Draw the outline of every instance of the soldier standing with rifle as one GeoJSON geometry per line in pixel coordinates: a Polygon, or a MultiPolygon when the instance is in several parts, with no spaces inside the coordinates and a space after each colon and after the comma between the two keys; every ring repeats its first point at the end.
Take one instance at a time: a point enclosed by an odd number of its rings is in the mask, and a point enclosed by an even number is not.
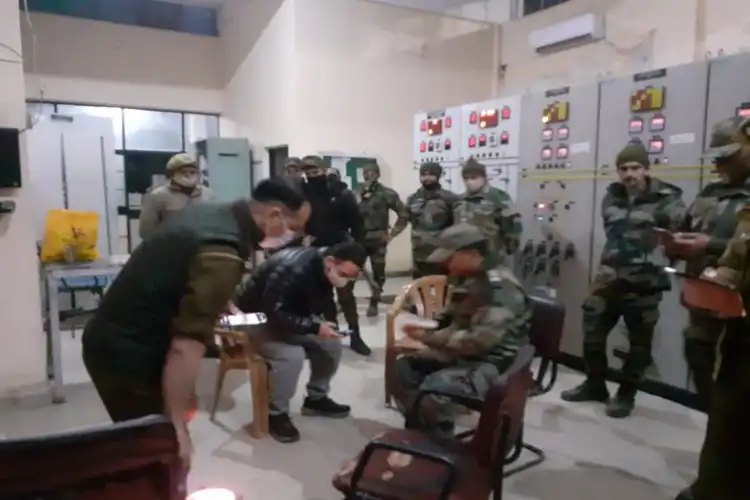
{"type": "Polygon", "coordinates": [[[389,232],[389,210],[400,216],[404,211],[404,205],[396,191],[379,183],[380,169],[378,163],[374,161],[364,167],[363,172],[364,182],[357,191],[360,212],[364,221],[365,233],[363,244],[370,262],[374,280],[378,288],[372,289],[372,294],[367,312],[367,317],[375,317],[378,313],[378,306],[385,282],[386,262],[386,249],[392,238],[389,232]]]}
{"type": "Polygon", "coordinates": [[[450,191],[443,189],[439,181],[443,173],[441,165],[435,162],[429,162],[421,165],[419,173],[422,186],[413,194],[407,198],[405,209],[395,224],[391,232],[391,239],[397,237],[406,227],[409,222],[412,226],[411,240],[412,244],[413,270],[412,274],[414,279],[429,275],[442,275],[446,274],[445,266],[441,263],[428,262],[428,257],[437,249],[432,242],[443,230],[453,225],[453,210],[458,198],[456,194],[450,191]]]}

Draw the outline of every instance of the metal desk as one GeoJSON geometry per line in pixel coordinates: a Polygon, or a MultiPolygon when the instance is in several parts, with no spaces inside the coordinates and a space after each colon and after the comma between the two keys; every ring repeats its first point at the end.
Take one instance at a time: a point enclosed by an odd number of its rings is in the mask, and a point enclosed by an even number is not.
{"type": "Polygon", "coordinates": [[[127,260],[127,256],[112,256],[112,257],[89,263],[73,264],[47,264],[42,267],[43,279],[46,285],[46,302],[49,328],[47,334],[48,358],[48,372],[51,371],[52,383],[52,395],[53,403],[65,403],[65,397],[63,393],[64,385],[62,370],[62,350],[60,324],[60,306],[58,294],[62,279],[79,278],[83,277],[90,278],[102,277],[113,278],[119,273],[122,267],[127,260]]]}

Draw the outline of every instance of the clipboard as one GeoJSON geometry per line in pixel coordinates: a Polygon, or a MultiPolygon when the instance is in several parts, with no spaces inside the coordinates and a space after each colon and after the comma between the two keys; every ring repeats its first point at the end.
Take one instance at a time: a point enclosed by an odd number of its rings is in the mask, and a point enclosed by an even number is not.
{"type": "Polygon", "coordinates": [[[729,319],[745,317],[746,313],[741,295],[737,290],[712,281],[669,268],[667,268],[667,272],[682,279],[683,283],[682,290],[682,300],[684,304],[690,307],[707,310],[715,313],[721,318],[729,319]]]}

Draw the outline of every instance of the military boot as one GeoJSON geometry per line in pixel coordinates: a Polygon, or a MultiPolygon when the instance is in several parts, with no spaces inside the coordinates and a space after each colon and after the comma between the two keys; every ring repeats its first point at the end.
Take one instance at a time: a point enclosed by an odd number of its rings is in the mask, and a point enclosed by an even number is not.
{"type": "Polygon", "coordinates": [[[631,414],[634,408],[634,401],[637,390],[634,384],[630,383],[622,383],[618,389],[617,393],[607,402],[606,413],[609,416],[613,418],[626,418],[631,414]]]}
{"type": "Polygon", "coordinates": [[[609,398],[609,393],[605,383],[604,379],[594,378],[588,378],[577,387],[561,392],[561,399],[568,402],[606,402],[609,398]]]}
{"type": "Polygon", "coordinates": [[[370,300],[368,308],[366,314],[367,317],[376,317],[378,314],[378,307],[379,299],[377,296],[373,296],[370,300]]]}
{"type": "Polygon", "coordinates": [[[371,350],[364,341],[361,337],[360,331],[358,327],[356,327],[351,329],[350,336],[350,347],[354,352],[363,356],[371,356],[371,350]]]}

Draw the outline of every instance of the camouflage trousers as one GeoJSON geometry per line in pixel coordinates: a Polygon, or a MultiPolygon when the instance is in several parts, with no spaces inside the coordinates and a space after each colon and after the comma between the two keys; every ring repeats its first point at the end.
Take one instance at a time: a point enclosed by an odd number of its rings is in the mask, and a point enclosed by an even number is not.
{"type": "Polygon", "coordinates": [[[643,294],[633,292],[602,295],[600,291],[589,296],[583,303],[583,333],[584,343],[583,350],[587,373],[591,378],[603,378],[608,368],[607,353],[607,339],[610,333],[622,318],[628,331],[629,353],[622,370],[624,381],[634,383],[641,380],[651,361],[652,342],[656,325],[659,319],[659,312],[658,308],[662,298],[662,292],[643,294]]]}
{"type": "MultiPolygon", "coordinates": [[[[483,399],[491,386],[500,377],[500,371],[494,364],[483,362],[476,362],[456,364],[426,357],[422,354],[401,356],[395,362],[396,384],[396,403],[406,418],[410,416],[417,397],[420,391],[435,391],[445,394],[479,399],[483,399]]],[[[425,430],[440,435],[453,435],[456,405],[452,403],[449,397],[435,396],[426,396],[421,399],[418,411],[419,424],[425,430]]]]}
{"type": "Polygon", "coordinates": [[[331,286],[326,289],[326,296],[324,299],[324,310],[323,315],[326,321],[332,322],[338,325],[338,313],[334,297],[334,293],[345,319],[350,329],[355,329],[359,328],[357,305],[354,293],[354,283],[350,283],[342,288],[335,288],[331,286]]]}
{"type": "Polygon", "coordinates": [[[386,278],[386,264],[387,246],[381,241],[367,241],[366,239],[363,246],[369,259],[374,281],[380,289],[372,291],[373,299],[379,299],[383,289],[386,278]]]}
{"type": "Polygon", "coordinates": [[[708,410],[714,383],[714,370],[716,359],[716,353],[719,337],[725,329],[726,321],[698,311],[690,310],[688,324],[683,331],[684,339],[684,355],[692,376],[693,381],[698,393],[700,407],[704,412],[708,410]]]}
{"type": "Polygon", "coordinates": [[[747,335],[749,326],[746,319],[731,320],[725,324],[726,332],[720,337],[718,353],[720,357],[716,367],[716,377],[708,413],[708,421],[705,438],[700,455],[698,477],[691,489],[696,500],[746,500],[750,491],[750,476],[747,472],[746,458],[750,443],[750,427],[747,423],[747,402],[750,398],[750,340],[747,335]]]}

